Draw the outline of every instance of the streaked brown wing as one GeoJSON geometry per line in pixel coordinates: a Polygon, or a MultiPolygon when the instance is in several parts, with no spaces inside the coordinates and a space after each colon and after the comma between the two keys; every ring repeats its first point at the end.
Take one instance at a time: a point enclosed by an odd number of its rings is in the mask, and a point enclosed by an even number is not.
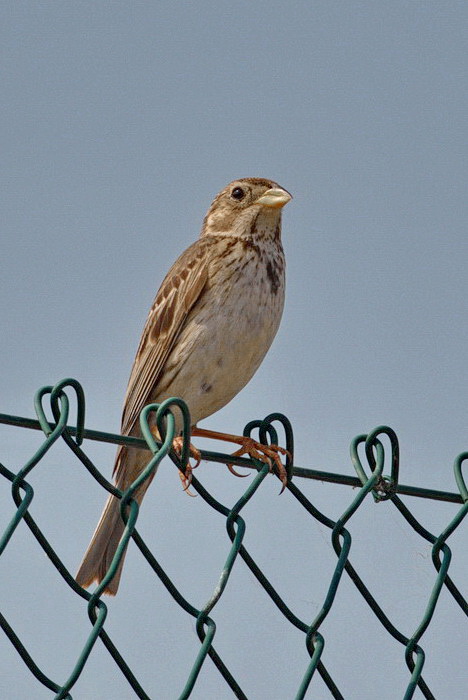
{"type": "Polygon", "coordinates": [[[122,422],[122,434],[129,434],[139,417],[141,411],[148,402],[159,380],[167,358],[177,339],[187,316],[202,292],[207,280],[208,267],[205,253],[207,245],[199,239],[183,253],[174,264],[165,278],[156,296],[144,327],[140,343],[131,373],[124,403],[122,422]]]}

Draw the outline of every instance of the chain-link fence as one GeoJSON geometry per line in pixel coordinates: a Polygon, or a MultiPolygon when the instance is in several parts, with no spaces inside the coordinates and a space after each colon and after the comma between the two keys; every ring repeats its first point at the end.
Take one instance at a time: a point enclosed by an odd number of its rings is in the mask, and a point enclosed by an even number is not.
{"type": "Polygon", "coordinates": [[[423,637],[433,618],[442,588],[446,588],[461,612],[468,614],[468,604],[449,572],[452,553],[446,541],[461,524],[468,511],[468,491],[461,471],[468,452],[459,455],[454,465],[458,494],[399,484],[399,449],[397,436],[390,428],[383,426],[355,438],[351,445],[351,460],[357,473],[355,477],[293,466],[294,445],[291,425],[283,415],[275,413],[247,425],[243,435],[255,434],[263,444],[282,444],[290,454],[285,463],[289,478],[287,488],[298,505],[329,531],[336,559],[325,597],[314,620],[301,619],[291,609],[244,546],[245,522],[241,514],[269,472],[268,465],[258,461],[215,452],[202,451],[203,460],[246,466],[257,470],[257,474],[236,504],[230,508],[220,502],[193,476],[192,487],[207,505],[223,516],[231,545],[217,584],[203,609],[194,606],[174,583],[136,530],[139,508],[132,496],[138,486],[154,473],[163,457],[169,455],[180,469],[188,457],[190,418],[185,404],[177,398],[146,407],[140,416],[144,440],[84,429],[85,402],[83,390],[76,380],[68,379],[38,391],[35,398],[36,420],[0,414],[0,423],[44,431],[45,439],[23,468],[14,473],[0,463],[0,475],[9,482],[16,509],[0,540],[0,557],[6,548],[15,546],[15,532],[21,522],[25,523],[67,586],[86,601],[90,625],[89,636],[67,679],[51,678],[42,670],[28,651],[26,638],[22,638],[8,622],[8,610],[0,615],[0,625],[31,673],[58,698],[72,698],[71,692],[99,639],[103,643],[138,698],[150,698],[106,629],[107,605],[100,595],[115,572],[127,542],[131,537],[177,605],[195,620],[200,646],[179,698],[188,698],[196,685],[200,670],[209,657],[225,681],[226,692],[238,698],[247,698],[242,677],[234,675],[216,650],[215,608],[226,589],[235,564],[242,559],[272,602],[288,622],[303,634],[310,661],[297,682],[296,700],[313,696],[314,678],[319,674],[333,699],[349,697],[346,689],[341,689],[322,659],[324,644],[323,624],[332,608],[344,574],[349,578],[388,634],[403,647],[408,673],[405,700],[412,698],[418,687],[424,698],[436,698],[423,676],[425,658],[423,637]],[[78,585],[28,510],[35,495],[27,477],[60,438],[103,488],[122,498],[122,513],[126,523],[121,545],[103,582],[91,593],[78,585]],[[391,502],[414,532],[432,545],[433,583],[423,614],[411,637],[406,634],[390,619],[351,562],[351,535],[346,525],[367,497],[391,502]],[[83,449],[83,439],[137,446],[151,451],[146,469],[123,495],[104,478],[83,449]],[[333,520],[318,509],[299,487],[301,478],[354,486],[351,502],[339,519],[333,520]],[[401,499],[402,495],[455,503],[456,513],[441,533],[433,534],[425,528],[401,499]],[[171,450],[174,433],[174,411],[182,411],[185,438],[180,461],[171,450]],[[70,394],[77,400],[77,426],[69,426],[70,394]],[[162,444],[156,442],[149,427],[150,417],[154,418],[164,439],[162,444]],[[49,395],[53,421],[47,418],[42,402],[49,395]],[[387,441],[391,449],[383,448],[387,441]]]}

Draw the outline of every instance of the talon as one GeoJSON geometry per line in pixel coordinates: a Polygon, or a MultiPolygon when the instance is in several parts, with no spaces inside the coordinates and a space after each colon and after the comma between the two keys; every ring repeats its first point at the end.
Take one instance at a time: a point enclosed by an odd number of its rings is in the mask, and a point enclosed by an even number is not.
{"type": "Polygon", "coordinates": [[[192,480],[192,468],[187,464],[186,472],[185,474],[179,470],[179,477],[182,483],[183,491],[188,495],[192,497],[196,497],[196,494],[190,491],[190,487],[192,480]]]}
{"type": "Polygon", "coordinates": [[[190,487],[192,480],[192,469],[190,464],[188,463],[185,470],[185,473],[179,469],[179,477],[183,485],[184,491],[185,491],[190,487]]]}
{"type": "Polygon", "coordinates": [[[242,474],[235,470],[233,464],[226,464],[227,467],[230,472],[235,476],[241,478],[247,477],[249,475],[248,473],[242,474]]]}

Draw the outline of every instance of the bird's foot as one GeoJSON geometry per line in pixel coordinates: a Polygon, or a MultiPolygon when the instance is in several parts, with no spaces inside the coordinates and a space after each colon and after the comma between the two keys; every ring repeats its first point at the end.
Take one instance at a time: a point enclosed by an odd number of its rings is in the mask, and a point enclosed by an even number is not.
{"type": "MultiPolygon", "coordinates": [[[[265,445],[257,441],[250,437],[233,435],[199,428],[192,428],[192,435],[230,442],[240,445],[240,448],[233,453],[232,456],[241,456],[247,454],[252,458],[263,462],[269,465],[271,472],[276,471],[282,483],[281,494],[287,486],[288,479],[288,475],[285,467],[281,460],[281,455],[290,457],[289,452],[283,447],[276,445],[265,445]]],[[[230,472],[239,477],[243,477],[248,475],[238,473],[234,468],[233,464],[227,463],[227,466],[230,472]]]]}
{"type": "MultiPolygon", "coordinates": [[[[201,462],[201,453],[191,442],[189,445],[189,458],[185,467],[185,472],[179,471],[179,476],[183,486],[183,490],[189,495],[193,497],[196,495],[191,492],[189,488],[192,481],[192,473],[194,468],[198,467],[201,462]],[[195,464],[191,464],[190,459],[191,458],[195,459],[195,464]]],[[[183,437],[176,437],[173,441],[173,448],[180,459],[182,451],[184,441],[183,437]]]]}
{"type": "MultiPolygon", "coordinates": [[[[236,443],[242,446],[231,455],[234,456],[241,456],[247,454],[253,458],[268,464],[271,472],[273,472],[275,467],[278,475],[282,483],[281,494],[287,486],[288,479],[288,475],[285,467],[281,460],[280,455],[289,456],[288,451],[280,446],[276,445],[265,445],[249,437],[237,436],[236,443]]],[[[234,469],[232,464],[227,464],[229,470],[237,476],[245,476],[237,473],[234,469]]]]}

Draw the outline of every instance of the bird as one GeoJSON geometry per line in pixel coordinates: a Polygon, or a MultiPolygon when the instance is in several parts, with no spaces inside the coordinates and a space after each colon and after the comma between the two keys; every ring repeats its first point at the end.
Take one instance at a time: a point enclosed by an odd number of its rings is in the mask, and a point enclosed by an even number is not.
{"type": "MultiPolygon", "coordinates": [[[[283,312],[285,292],[285,258],[281,240],[282,209],[292,198],[292,194],[270,179],[247,177],[230,182],[214,199],[204,219],[199,238],[180,255],[163,280],[148,314],[131,372],[124,401],[121,429],[122,435],[140,436],[139,417],[144,405],[176,396],[187,402],[191,418],[191,436],[212,437],[241,444],[236,454],[247,454],[282,467],[278,452],[285,454],[285,450],[276,446],[264,446],[249,438],[197,428],[197,423],[219,410],[234,398],[249,381],[259,367],[277,332],[283,312]]],[[[102,581],[112,561],[124,529],[124,523],[120,511],[120,499],[111,493],[75,578],[83,588],[102,581]]],[[[119,446],[113,472],[116,487],[124,492],[148,464],[147,452],[133,447],[119,446]]],[[[105,593],[115,595],[119,586],[124,556],[116,573],[105,589],[105,593]]],[[[151,481],[149,477],[135,492],[133,497],[140,504],[151,481]]],[[[180,432],[182,425],[176,420],[176,430],[180,432]]],[[[284,483],[284,466],[281,475],[284,483]]]]}

